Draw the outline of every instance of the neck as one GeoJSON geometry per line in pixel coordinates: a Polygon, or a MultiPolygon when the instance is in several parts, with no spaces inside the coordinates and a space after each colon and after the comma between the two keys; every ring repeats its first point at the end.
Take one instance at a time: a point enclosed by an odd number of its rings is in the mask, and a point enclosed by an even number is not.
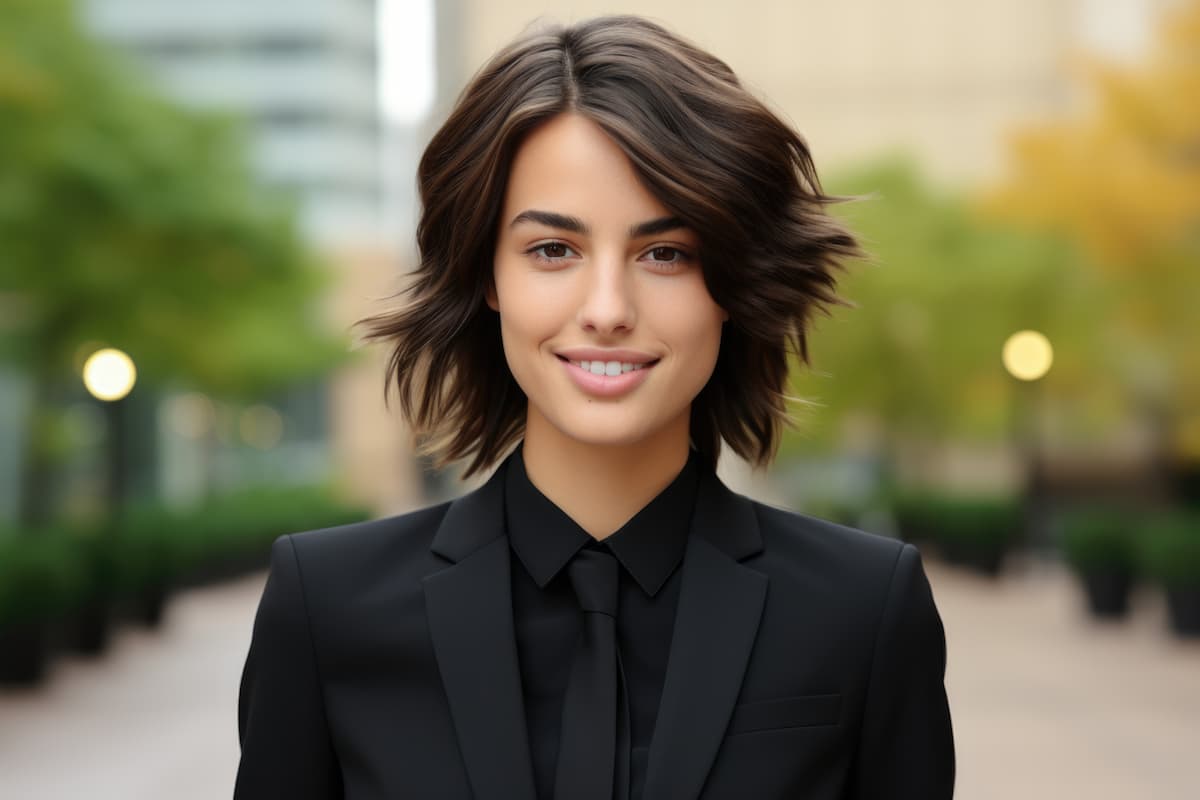
{"type": "Polygon", "coordinates": [[[650,437],[631,444],[599,445],[572,439],[555,427],[531,405],[528,413],[522,454],[527,474],[532,484],[595,539],[603,539],[615,532],[672,482],[683,468],[688,458],[688,412],[650,437]]]}

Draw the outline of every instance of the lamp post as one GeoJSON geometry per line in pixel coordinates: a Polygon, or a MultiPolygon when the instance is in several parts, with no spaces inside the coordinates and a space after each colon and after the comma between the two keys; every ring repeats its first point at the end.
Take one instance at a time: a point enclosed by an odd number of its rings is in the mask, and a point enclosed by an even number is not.
{"type": "Polygon", "coordinates": [[[84,363],[82,374],[84,384],[90,394],[103,403],[106,418],[108,471],[106,490],[109,513],[115,516],[122,507],[126,492],[127,463],[124,445],[126,433],[127,397],[136,382],[136,369],[132,360],[126,353],[114,348],[104,348],[91,354],[84,363]]]}
{"type": "Polygon", "coordinates": [[[1006,370],[1017,382],[1014,415],[1014,437],[1025,466],[1025,525],[1033,544],[1041,548],[1048,545],[1044,521],[1045,487],[1044,470],[1041,454],[1038,418],[1040,409],[1039,384],[1053,364],[1053,349],[1046,335],[1034,330],[1021,330],[1009,336],[1002,349],[1002,362],[1006,370]]]}

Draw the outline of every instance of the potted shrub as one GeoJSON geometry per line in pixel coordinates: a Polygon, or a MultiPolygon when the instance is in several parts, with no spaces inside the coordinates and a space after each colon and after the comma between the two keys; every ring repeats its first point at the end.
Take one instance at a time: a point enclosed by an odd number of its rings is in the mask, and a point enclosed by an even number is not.
{"type": "Polygon", "coordinates": [[[890,504],[897,531],[901,539],[914,544],[924,551],[931,545],[937,548],[935,515],[936,495],[929,491],[910,488],[893,490],[890,494],[890,504]]]}
{"type": "Polygon", "coordinates": [[[1171,628],[1179,636],[1200,637],[1200,512],[1192,510],[1163,513],[1151,517],[1143,526],[1139,535],[1144,572],[1165,590],[1171,628]]]}
{"type": "Polygon", "coordinates": [[[170,542],[183,583],[191,587],[232,578],[267,568],[271,543],[280,535],[365,520],[371,516],[368,510],[339,500],[328,486],[319,485],[282,487],[261,486],[230,493],[213,498],[199,507],[177,515],[172,527],[170,542]]]}
{"type": "Polygon", "coordinates": [[[1118,618],[1127,614],[1135,570],[1134,529],[1133,516],[1127,509],[1112,507],[1099,506],[1071,511],[1063,517],[1061,546],[1064,557],[1079,579],[1084,591],[1089,611],[1095,616],[1102,618],[1118,618]]]}
{"type": "Polygon", "coordinates": [[[76,600],[83,576],[77,554],[61,532],[48,530],[30,534],[13,534],[0,536],[0,684],[33,684],[42,678],[51,653],[52,631],[57,620],[76,600]]]}
{"type": "Polygon", "coordinates": [[[956,561],[982,574],[993,577],[1000,573],[1005,557],[1018,539],[1021,531],[1021,508],[1016,499],[1004,496],[972,495],[946,495],[935,508],[935,531],[945,550],[953,553],[956,561]]]}
{"type": "Polygon", "coordinates": [[[75,527],[69,536],[82,568],[82,580],[76,603],[65,621],[65,645],[71,652],[89,656],[99,655],[106,649],[111,633],[116,594],[115,589],[118,563],[109,532],[105,527],[96,523],[75,527]]]}
{"type": "Polygon", "coordinates": [[[1015,498],[1001,495],[979,495],[944,493],[932,490],[910,490],[900,493],[894,502],[895,514],[902,537],[907,541],[927,542],[933,545],[948,562],[965,566],[988,576],[998,576],[1005,556],[1019,538],[1021,527],[1020,505],[1015,498]]]}
{"type": "Polygon", "coordinates": [[[115,554],[115,589],[122,609],[133,622],[149,627],[156,627],[161,623],[167,599],[175,578],[175,555],[170,547],[171,537],[177,523],[176,515],[161,505],[146,504],[126,511],[115,525],[110,536],[110,544],[115,554]]]}

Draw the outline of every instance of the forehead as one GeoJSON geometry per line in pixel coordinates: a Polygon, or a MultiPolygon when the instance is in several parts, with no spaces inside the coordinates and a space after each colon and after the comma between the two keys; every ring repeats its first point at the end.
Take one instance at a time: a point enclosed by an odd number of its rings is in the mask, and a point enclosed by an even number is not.
{"type": "Polygon", "coordinates": [[[625,227],[629,222],[667,215],[667,208],[643,186],[631,162],[621,149],[596,123],[579,114],[567,113],[555,117],[536,128],[521,144],[512,163],[505,194],[504,226],[516,215],[531,208],[577,216],[592,225],[602,227],[608,222],[625,227]]]}

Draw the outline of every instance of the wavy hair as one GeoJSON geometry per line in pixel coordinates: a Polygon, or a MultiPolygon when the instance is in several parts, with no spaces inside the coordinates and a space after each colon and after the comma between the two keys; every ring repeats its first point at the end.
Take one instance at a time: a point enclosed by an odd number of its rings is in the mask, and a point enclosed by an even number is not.
{"type": "Polygon", "coordinates": [[[390,343],[384,397],[393,385],[420,452],[433,457],[436,466],[470,457],[464,478],[495,463],[523,435],[527,400],[508,369],[502,347],[498,315],[485,304],[486,291],[493,279],[493,251],[511,162],[524,138],[538,125],[566,111],[581,114],[596,123],[624,152],[650,193],[699,234],[702,274],[712,298],[729,313],[713,375],[692,403],[689,436],[706,463],[715,468],[722,441],[749,462],[759,467],[773,460],[787,416],[789,353],[808,363],[807,331],[814,313],[845,302],[836,295],[835,270],[863,253],[853,235],[824,209],[845,199],[823,193],[805,140],[744,87],[726,63],[644,17],[619,15],[532,30],[501,50],[473,77],[424,152],[417,171],[421,213],[417,229],[419,263],[398,295],[405,299],[398,308],[360,320],[370,340],[390,343]]]}

